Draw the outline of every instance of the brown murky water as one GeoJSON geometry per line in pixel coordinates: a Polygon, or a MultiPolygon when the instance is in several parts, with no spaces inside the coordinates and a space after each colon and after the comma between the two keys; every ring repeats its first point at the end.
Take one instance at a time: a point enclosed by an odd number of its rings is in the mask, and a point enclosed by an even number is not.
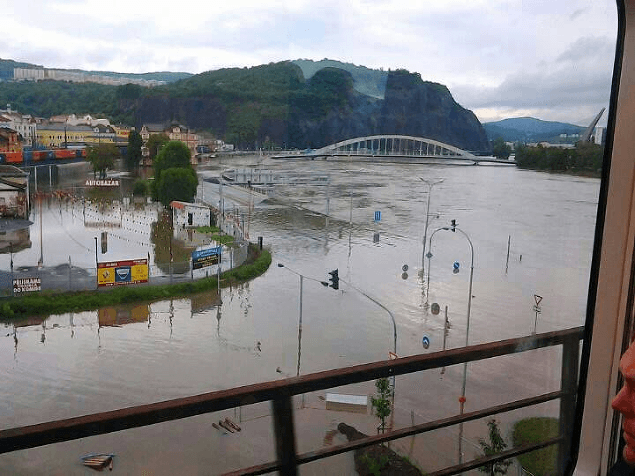
{"type": "MultiPolygon", "coordinates": [[[[442,230],[433,237],[429,293],[421,276],[423,235],[428,194],[419,178],[445,180],[432,189],[428,235],[455,219],[474,244],[474,273],[469,338],[471,344],[524,335],[537,332],[573,327],[583,324],[599,185],[600,180],[523,171],[510,167],[335,163],[320,161],[281,161],[246,156],[200,170],[201,176],[217,175],[222,168],[258,166],[269,170],[329,174],[330,185],[287,185],[276,187],[272,199],[238,205],[252,242],[260,235],[273,254],[273,265],[268,272],[243,287],[222,290],[222,306],[216,306],[216,295],[123,308],[53,316],[47,320],[5,325],[0,344],[0,425],[6,428],[167,399],[293,375],[310,372],[387,358],[395,343],[391,315],[362,293],[382,303],[394,315],[399,356],[442,349],[445,305],[451,325],[445,347],[464,346],[471,250],[463,234],[442,230]],[[301,354],[298,353],[299,277],[289,270],[303,274],[301,354]],[[337,267],[341,281],[337,291],[319,284],[337,267]],[[541,313],[536,320],[534,294],[542,296],[541,313]],[[441,313],[433,316],[425,302],[440,304],[441,313]],[[424,335],[431,341],[427,351],[421,346],[424,335]],[[506,272],[508,238],[512,244],[506,272]],[[381,221],[375,222],[375,211],[381,211],[381,221]],[[459,273],[453,273],[454,262],[459,262],[459,273]]],[[[77,459],[87,452],[116,452],[115,467],[125,474],[211,474],[274,459],[267,405],[231,413],[248,431],[225,436],[210,426],[215,415],[0,456],[0,473],[11,474],[85,474],[77,459]]],[[[558,382],[557,350],[469,366],[466,410],[553,389],[558,382]]],[[[397,379],[395,424],[407,424],[455,414],[463,367],[397,379]]],[[[88,226],[76,207],[51,203],[43,212],[43,255],[51,264],[69,259],[89,267],[94,263],[94,228],[88,226]]],[[[319,395],[309,395],[297,416],[300,451],[318,448],[339,420],[350,422],[371,433],[375,418],[325,411],[319,395]]],[[[455,462],[456,429],[412,441],[413,457],[426,470],[435,469],[426,455],[445,447],[447,463],[455,462]]],[[[153,253],[142,225],[119,228],[120,240],[112,239],[112,254],[153,253]]],[[[29,233],[33,246],[14,255],[14,264],[31,263],[41,254],[38,215],[29,233]]],[[[337,468],[336,474],[350,474],[350,456],[305,467],[302,475],[337,468]]],[[[466,427],[470,457],[476,450],[469,444],[487,431],[476,423],[466,427]]],[[[218,203],[217,184],[205,182],[201,193],[209,203],[218,203]]],[[[373,393],[372,383],[338,391],[363,394],[373,393]]],[[[0,268],[8,269],[9,256],[1,255],[0,268]]],[[[537,410],[551,415],[555,407],[546,406],[537,410]]]]}

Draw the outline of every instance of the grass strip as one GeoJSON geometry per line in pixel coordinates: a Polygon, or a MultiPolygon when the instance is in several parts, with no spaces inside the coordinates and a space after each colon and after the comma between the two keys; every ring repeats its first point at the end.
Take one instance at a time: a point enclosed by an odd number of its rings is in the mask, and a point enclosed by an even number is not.
{"type": "MultiPolygon", "coordinates": [[[[520,420],[514,424],[512,437],[514,446],[519,446],[531,443],[538,443],[547,439],[557,436],[559,431],[559,424],[557,418],[542,417],[534,417],[520,420]]],[[[516,457],[524,469],[535,476],[549,476],[558,474],[557,467],[557,457],[558,445],[554,445],[516,457]]]]}
{"type": "MultiPolygon", "coordinates": [[[[12,298],[0,304],[0,319],[5,320],[35,316],[45,316],[70,312],[90,311],[103,307],[136,302],[147,302],[185,296],[216,289],[218,286],[217,275],[183,283],[160,285],[143,284],[131,286],[118,286],[103,290],[82,291],[61,293],[57,291],[48,291],[12,298]]],[[[248,257],[242,265],[221,274],[221,287],[226,287],[242,283],[261,275],[268,269],[271,263],[271,253],[265,249],[261,250],[254,244],[250,244],[248,250],[248,257]]]]}

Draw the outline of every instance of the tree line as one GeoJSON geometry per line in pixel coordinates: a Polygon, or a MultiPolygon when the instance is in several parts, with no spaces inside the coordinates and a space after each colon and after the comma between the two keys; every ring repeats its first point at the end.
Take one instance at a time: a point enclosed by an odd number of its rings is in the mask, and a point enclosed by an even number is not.
{"type": "Polygon", "coordinates": [[[597,174],[601,171],[603,156],[603,147],[594,143],[582,142],[578,142],[575,147],[568,149],[555,147],[531,146],[517,144],[515,148],[515,160],[518,167],[526,169],[545,170],[551,171],[581,173],[597,174]]]}

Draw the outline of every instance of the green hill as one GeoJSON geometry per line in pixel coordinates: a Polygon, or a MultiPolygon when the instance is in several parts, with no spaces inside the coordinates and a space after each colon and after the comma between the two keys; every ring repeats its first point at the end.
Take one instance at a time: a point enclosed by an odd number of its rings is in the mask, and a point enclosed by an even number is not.
{"type": "MultiPolygon", "coordinates": [[[[523,117],[519,118],[510,118],[499,121],[484,123],[483,125],[490,141],[499,137],[508,142],[535,142],[560,140],[560,134],[574,135],[582,133],[585,129],[584,127],[571,124],[552,121],[544,121],[539,119],[528,117],[523,117]]],[[[569,138],[569,142],[575,142],[574,138],[569,138]]]]}

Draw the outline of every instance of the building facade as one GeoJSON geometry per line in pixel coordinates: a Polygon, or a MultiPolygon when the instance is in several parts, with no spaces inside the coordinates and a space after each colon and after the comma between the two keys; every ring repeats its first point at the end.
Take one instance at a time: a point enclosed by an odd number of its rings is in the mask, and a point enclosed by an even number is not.
{"type": "Polygon", "coordinates": [[[10,104],[7,105],[6,109],[0,109],[0,127],[7,127],[17,132],[21,137],[23,144],[28,145],[33,145],[36,139],[37,133],[37,124],[35,118],[29,115],[23,115],[16,111],[12,110],[10,104]]]}

